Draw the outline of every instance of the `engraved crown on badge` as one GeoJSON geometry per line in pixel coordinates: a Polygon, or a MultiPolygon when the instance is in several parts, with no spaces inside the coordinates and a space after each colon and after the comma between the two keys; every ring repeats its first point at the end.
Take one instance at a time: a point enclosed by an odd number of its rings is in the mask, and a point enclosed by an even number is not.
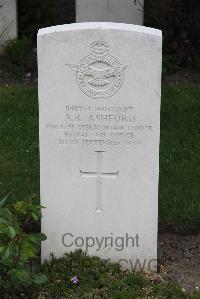
{"type": "Polygon", "coordinates": [[[92,48],[92,53],[98,55],[107,55],[109,52],[109,45],[101,39],[100,39],[97,41],[93,42],[90,46],[91,50],[92,48]]]}

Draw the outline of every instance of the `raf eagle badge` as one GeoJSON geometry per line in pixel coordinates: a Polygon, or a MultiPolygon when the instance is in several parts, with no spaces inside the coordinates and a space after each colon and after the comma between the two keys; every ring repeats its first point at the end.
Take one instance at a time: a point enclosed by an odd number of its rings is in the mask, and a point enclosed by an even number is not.
{"type": "Polygon", "coordinates": [[[124,71],[126,68],[126,66],[121,66],[118,60],[109,54],[109,45],[101,39],[97,41],[92,43],[90,47],[91,49],[91,54],[82,59],[78,65],[67,64],[67,66],[72,68],[75,72],[78,85],[81,91],[86,95],[91,98],[96,99],[106,99],[111,97],[118,92],[121,87],[123,83],[124,77],[124,71]]]}

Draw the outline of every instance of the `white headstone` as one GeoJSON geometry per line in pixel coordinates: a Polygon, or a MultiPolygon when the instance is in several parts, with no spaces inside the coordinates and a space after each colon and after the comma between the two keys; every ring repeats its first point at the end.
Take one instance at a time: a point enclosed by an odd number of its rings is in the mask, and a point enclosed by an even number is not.
{"type": "Polygon", "coordinates": [[[139,25],[143,25],[143,16],[144,0],[76,0],[76,22],[111,22],[126,23],[139,25]]]}
{"type": "Polygon", "coordinates": [[[5,42],[9,40],[14,39],[17,37],[17,15],[16,0],[0,0],[0,46],[4,44],[5,42]]]}
{"type": "Polygon", "coordinates": [[[135,265],[144,269],[155,271],[157,252],[157,216],[158,194],[159,156],[161,57],[162,38],[159,30],[139,26],[110,23],[82,23],[40,29],[38,36],[40,133],[41,204],[46,207],[42,220],[42,231],[48,236],[42,247],[42,259],[48,258],[50,252],[54,252],[56,256],[62,256],[63,252],[78,249],[86,250],[91,255],[95,255],[121,263],[125,267],[134,269],[135,265]]]}

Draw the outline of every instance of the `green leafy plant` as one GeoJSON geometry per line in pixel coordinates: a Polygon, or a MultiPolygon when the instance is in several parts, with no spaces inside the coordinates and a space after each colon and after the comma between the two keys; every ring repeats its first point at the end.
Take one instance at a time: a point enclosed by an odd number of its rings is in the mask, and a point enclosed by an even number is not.
{"type": "Polygon", "coordinates": [[[17,294],[18,290],[23,289],[32,285],[36,284],[36,285],[45,283],[47,279],[46,275],[38,272],[40,267],[38,262],[38,251],[40,242],[46,239],[45,235],[41,233],[29,233],[30,227],[34,225],[34,223],[39,221],[41,216],[41,206],[34,204],[30,198],[25,202],[17,202],[11,205],[10,195],[8,195],[0,201],[0,294],[17,294]]]}

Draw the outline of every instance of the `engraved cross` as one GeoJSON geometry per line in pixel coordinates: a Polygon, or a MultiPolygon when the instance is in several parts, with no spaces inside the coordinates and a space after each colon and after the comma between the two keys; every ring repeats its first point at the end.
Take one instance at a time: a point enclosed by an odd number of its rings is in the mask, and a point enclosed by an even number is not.
{"type": "Polygon", "coordinates": [[[95,151],[97,154],[97,170],[94,172],[87,172],[80,170],[80,173],[81,177],[86,178],[93,178],[93,177],[97,178],[97,183],[96,181],[97,187],[97,192],[96,207],[95,211],[98,212],[103,212],[102,205],[102,178],[117,178],[119,174],[119,171],[113,172],[114,173],[108,172],[109,173],[102,172],[102,160],[104,151],[95,151]]]}

